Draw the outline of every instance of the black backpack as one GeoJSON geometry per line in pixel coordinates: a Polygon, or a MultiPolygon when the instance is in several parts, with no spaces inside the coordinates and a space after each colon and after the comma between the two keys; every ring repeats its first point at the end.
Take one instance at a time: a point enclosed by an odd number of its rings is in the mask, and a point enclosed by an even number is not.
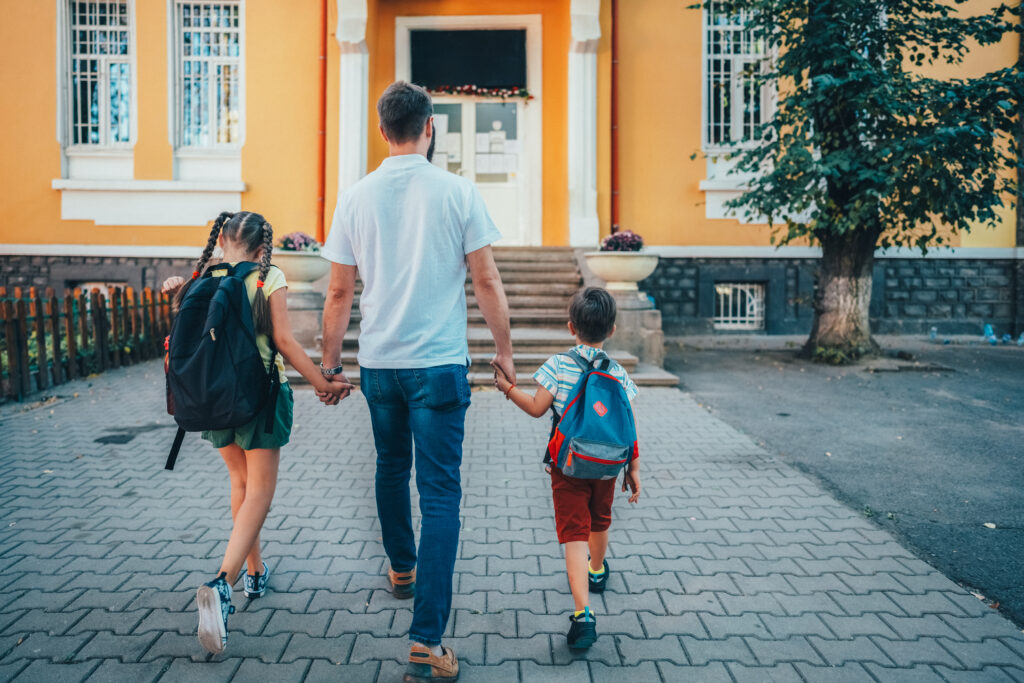
{"type": "MultiPolygon", "coordinates": [[[[259,267],[255,263],[243,262],[234,266],[224,263],[212,267],[188,289],[172,326],[168,349],[167,384],[173,398],[174,416],[178,429],[165,468],[172,470],[185,432],[237,428],[251,422],[269,402],[274,405],[279,387],[279,379],[274,360],[276,352],[271,338],[272,358],[268,369],[258,349],[252,311],[244,279],[259,267]],[[213,277],[213,271],[227,270],[223,277],[213,277]]],[[[269,410],[265,430],[272,433],[274,413],[269,410]]]]}

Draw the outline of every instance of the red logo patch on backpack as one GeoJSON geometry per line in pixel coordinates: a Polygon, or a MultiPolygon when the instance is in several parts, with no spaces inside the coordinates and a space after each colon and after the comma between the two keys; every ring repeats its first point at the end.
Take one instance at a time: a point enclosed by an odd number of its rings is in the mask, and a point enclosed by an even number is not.
{"type": "Polygon", "coordinates": [[[602,402],[598,401],[592,406],[595,411],[600,417],[604,417],[608,413],[608,409],[602,402]]]}

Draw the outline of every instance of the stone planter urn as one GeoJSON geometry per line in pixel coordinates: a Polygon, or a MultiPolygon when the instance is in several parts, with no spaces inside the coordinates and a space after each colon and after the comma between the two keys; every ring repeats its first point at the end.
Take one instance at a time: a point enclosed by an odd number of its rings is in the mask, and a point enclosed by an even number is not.
{"type": "Polygon", "coordinates": [[[330,263],[318,253],[302,251],[288,251],[275,249],[272,259],[273,264],[282,270],[285,276],[290,293],[313,291],[313,283],[326,275],[330,268],[330,263]]]}
{"type": "Polygon", "coordinates": [[[313,283],[326,275],[330,268],[330,263],[315,252],[303,251],[274,250],[272,263],[283,271],[288,285],[288,303],[289,317],[295,339],[306,349],[313,349],[316,344],[316,338],[321,330],[322,313],[325,299],[323,294],[313,289],[313,283]]]}
{"type": "Polygon", "coordinates": [[[606,288],[611,292],[634,293],[639,291],[637,283],[650,276],[656,269],[659,258],[657,254],[650,254],[643,251],[634,252],[618,251],[593,251],[584,254],[588,266],[592,272],[606,282],[606,288]]]}

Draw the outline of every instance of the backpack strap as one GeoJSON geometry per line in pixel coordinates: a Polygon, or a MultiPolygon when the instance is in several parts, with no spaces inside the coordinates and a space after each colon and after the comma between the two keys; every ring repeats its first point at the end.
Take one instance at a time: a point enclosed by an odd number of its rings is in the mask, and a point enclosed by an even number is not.
{"type": "Polygon", "coordinates": [[[174,440],[165,465],[165,470],[173,470],[181,446],[185,435],[185,430],[179,427],[178,428],[174,440]]]}
{"type": "Polygon", "coordinates": [[[599,369],[603,371],[607,371],[611,363],[610,357],[602,350],[598,350],[593,361],[589,361],[574,349],[557,354],[571,358],[580,368],[585,373],[593,369],[599,369]]]}
{"type": "Polygon", "coordinates": [[[267,407],[267,413],[264,430],[267,435],[273,433],[274,420],[276,413],[276,403],[280,389],[281,384],[278,369],[276,365],[276,360],[278,352],[274,343],[272,335],[267,335],[268,343],[271,353],[270,366],[268,370],[270,377],[270,383],[267,407]]]}
{"type": "Polygon", "coordinates": [[[574,349],[572,349],[566,352],[562,352],[556,355],[568,357],[574,361],[584,373],[588,372],[591,369],[590,362],[574,349]]]}
{"type": "Polygon", "coordinates": [[[245,261],[237,263],[233,266],[229,263],[223,262],[210,267],[204,273],[203,277],[211,277],[215,271],[226,271],[226,275],[238,277],[243,279],[253,272],[259,269],[259,264],[253,262],[245,261]]]}

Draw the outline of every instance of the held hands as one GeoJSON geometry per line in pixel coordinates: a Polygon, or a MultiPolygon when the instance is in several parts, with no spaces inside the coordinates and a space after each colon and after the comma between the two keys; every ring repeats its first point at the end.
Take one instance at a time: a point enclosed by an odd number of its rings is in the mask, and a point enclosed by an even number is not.
{"type": "Polygon", "coordinates": [[[166,279],[163,284],[161,289],[161,293],[168,294],[172,294],[185,284],[185,279],[179,276],[173,276],[166,279]]]}
{"type": "Polygon", "coordinates": [[[496,387],[507,393],[508,387],[516,385],[516,374],[513,361],[511,354],[505,355],[499,354],[494,356],[490,364],[495,372],[495,377],[496,387]],[[500,387],[497,383],[503,380],[506,384],[505,388],[500,387]]]}
{"type": "Polygon", "coordinates": [[[625,493],[629,489],[631,493],[628,502],[633,504],[637,503],[641,493],[641,486],[639,472],[635,464],[631,464],[624,477],[621,490],[625,493]]]}
{"type": "Polygon", "coordinates": [[[350,394],[354,387],[343,374],[339,374],[329,377],[324,377],[324,386],[317,387],[316,393],[319,399],[326,405],[336,405],[350,394]]]}
{"type": "Polygon", "coordinates": [[[509,391],[515,385],[511,382],[510,382],[504,373],[500,368],[496,367],[494,371],[494,384],[497,389],[507,396],[509,391]]]}

